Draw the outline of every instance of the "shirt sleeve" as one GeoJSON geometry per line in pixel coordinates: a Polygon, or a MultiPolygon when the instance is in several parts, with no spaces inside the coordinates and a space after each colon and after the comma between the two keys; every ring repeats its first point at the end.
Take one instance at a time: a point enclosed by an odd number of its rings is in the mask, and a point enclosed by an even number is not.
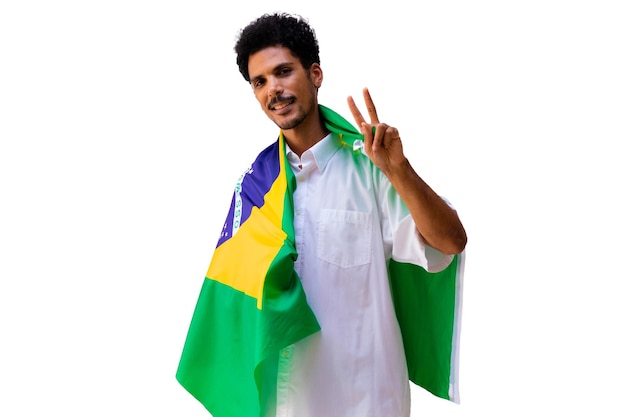
{"type": "MultiPolygon", "coordinates": [[[[429,272],[438,272],[444,269],[452,262],[454,255],[445,254],[426,244],[419,233],[411,215],[408,209],[386,177],[381,172],[379,195],[383,238],[387,257],[399,262],[417,264],[429,272]]],[[[447,203],[453,208],[449,201],[444,198],[447,203]]]]}

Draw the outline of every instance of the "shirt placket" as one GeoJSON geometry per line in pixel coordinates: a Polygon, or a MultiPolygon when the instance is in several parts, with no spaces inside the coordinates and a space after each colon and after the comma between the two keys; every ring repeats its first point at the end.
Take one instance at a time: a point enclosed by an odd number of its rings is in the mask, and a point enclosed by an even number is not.
{"type": "Polygon", "coordinates": [[[304,247],[306,241],[305,230],[305,207],[306,197],[308,190],[308,182],[307,180],[309,168],[305,161],[304,163],[303,169],[296,173],[297,186],[293,196],[294,202],[294,228],[296,249],[298,253],[298,257],[295,264],[295,269],[302,280],[301,270],[301,266],[305,261],[305,256],[306,258],[304,247]]]}

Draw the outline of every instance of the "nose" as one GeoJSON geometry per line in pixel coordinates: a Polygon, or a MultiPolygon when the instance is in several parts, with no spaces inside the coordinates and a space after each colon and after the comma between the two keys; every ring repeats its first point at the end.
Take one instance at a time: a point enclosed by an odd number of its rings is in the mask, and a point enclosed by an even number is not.
{"type": "Polygon", "coordinates": [[[268,81],[269,86],[268,91],[270,98],[277,97],[281,95],[283,91],[283,88],[281,84],[279,79],[276,77],[271,77],[268,81]]]}

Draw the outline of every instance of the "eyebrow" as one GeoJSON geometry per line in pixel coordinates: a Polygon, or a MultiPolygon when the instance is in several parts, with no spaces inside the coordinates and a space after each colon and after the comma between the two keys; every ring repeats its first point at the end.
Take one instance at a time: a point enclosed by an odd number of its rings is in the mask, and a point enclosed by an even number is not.
{"type": "MultiPolygon", "coordinates": [[[[287,61],[277,64],[271,71],[272,73],[275,72],[281,68],[287,66],[291,66],[295,64],[295,62],[293,61],[287,61]]],[[[250,83],[252,83],[257,80],[264,78],[264,76],[262,75],[256,75],[258,76],[250,77],[250,83]]]]}

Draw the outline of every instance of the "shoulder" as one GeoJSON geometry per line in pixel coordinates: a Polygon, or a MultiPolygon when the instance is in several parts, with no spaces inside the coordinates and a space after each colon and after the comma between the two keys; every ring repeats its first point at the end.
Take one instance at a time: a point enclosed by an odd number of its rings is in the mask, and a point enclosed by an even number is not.
{"type": "Polygon", "coordinates": [[[259,168],[266,167],[269,165],[273,167],[278,166],[279,162],[278,155],[278,147],[279,145],[278,140],[276,140],[258,153],[256,157],[255,156],[251,164],[249,161],[243,170],[242,177],[247,174],[251,174],[254,170],[259,168]]]}
{"type": "Polygon", "coordinates": [[[259,153],[253,163],[248,166],[241,176],[238,182],[239,187],[242,187],[246,184],[250,184],[254,183],[255,188],[262,187],[260,188],[265,189],[267,185],[272,183],[280,173],[280,164],[279,145],[278,140],[268,146],[259,153]]]}
{"type": "Polygon", "coordinates": [[[277,139],[276,141],[269,145],[259,153],[255,161],[261,160],[265,159],[269,157],[276,157],[278,154],[278,149],[279,143],[277,139]]]}

